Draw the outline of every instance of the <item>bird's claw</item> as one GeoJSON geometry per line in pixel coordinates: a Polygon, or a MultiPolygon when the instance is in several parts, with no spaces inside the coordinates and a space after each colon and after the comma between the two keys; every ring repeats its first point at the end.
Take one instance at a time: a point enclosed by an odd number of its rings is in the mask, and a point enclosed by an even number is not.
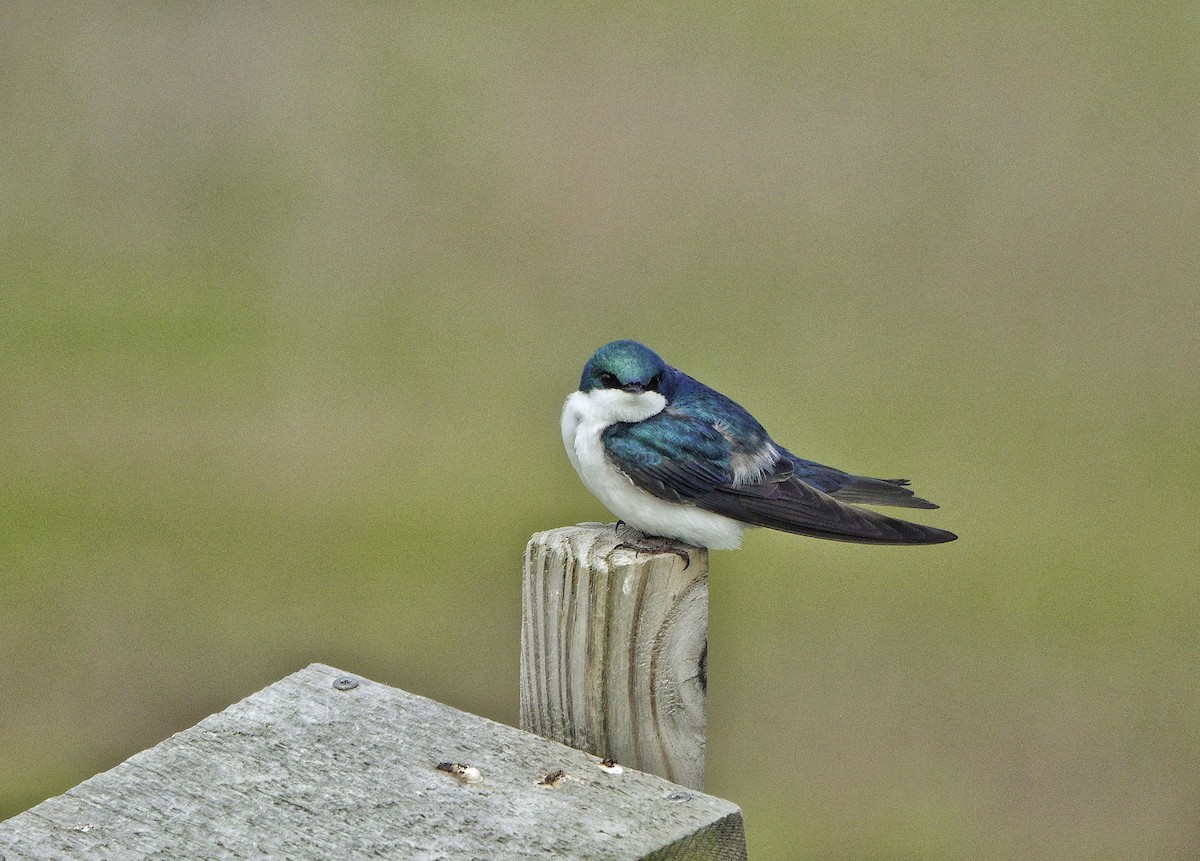
{"type": "Polygon", "coordinates": [[[670,553],[677,556],[685,562],[684,571],[690,566],[690,555],[684,550],[678,547],[668,544],[661,543],[649,546],[645,546],[627,542],[623,542],[615,546],[615,549],[626,549],[631,550],[638,554],[643,553],[650,553],[654,554],[663,553],[670,553]]]}

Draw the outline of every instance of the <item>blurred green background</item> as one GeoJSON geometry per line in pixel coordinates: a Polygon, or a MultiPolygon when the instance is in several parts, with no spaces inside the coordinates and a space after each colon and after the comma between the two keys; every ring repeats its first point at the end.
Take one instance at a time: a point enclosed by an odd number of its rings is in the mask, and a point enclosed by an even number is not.
{"type": "Polygon", "coordinates": [[[761,532],[712,559],[708,790],[743,806],[754,859],[1162,859],[1200,856],[1200,591],[1196,584],[1200,318],[1200,23],[1193,3],[1151,4],[615,4],[96,4],[5,3],[0,9],[0,457],[0,818],[17,813],[312,661],[321,661],[509,723],[516,722],[520,560],[530,532],[608,516],[580,485],[561,450],[557,415],[591,350],[614,337],[632,337],[744,404],[797,454],[874,475],[905,475],[942,509],[923,518],[963,537],[939,548],[866,548],[761,532]]]}

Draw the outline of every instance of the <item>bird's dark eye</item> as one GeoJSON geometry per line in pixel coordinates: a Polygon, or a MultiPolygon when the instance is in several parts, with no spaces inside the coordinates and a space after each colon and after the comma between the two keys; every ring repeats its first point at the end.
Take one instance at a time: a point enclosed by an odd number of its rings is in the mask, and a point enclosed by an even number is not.
{"type": "Polygon", "coordinates": [[[606,371],[599,374],[599,379],[602,385],[607,388],[614,388],[619,386],[620,382],[614,374],[606,371]]]}
{"type": "Polygon", "coordinates": [[[646,388],[652,391],[658,391],[662,380],[662,373],[660,372],[654,375],[648,382],[646,388]]]}

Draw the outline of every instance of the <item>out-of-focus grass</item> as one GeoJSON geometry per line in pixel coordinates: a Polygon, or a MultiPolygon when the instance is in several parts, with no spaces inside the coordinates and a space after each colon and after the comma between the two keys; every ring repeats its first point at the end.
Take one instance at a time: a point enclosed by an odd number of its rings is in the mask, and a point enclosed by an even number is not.
{"type": "Polygon", "coordinates": [[[0,690],[0,816],[17,812],[314,659],[515,722],[520,552],[531,531],[605,516],[572,476],[557,439],[557,411],[591,349],[614,336],[634,337],[743,403],[797,453],[875,475],[907,475],[944,509],[927,518],[963,535],[948,547],[894,551],[751,533],[742,552],[713,554],[708,789],[743,805],[754,858],[1173,858],[1200,853],[1200,708],[1197,564],[1197,180],[1196,21],[1183,3],[1123,9],[813,7],[807,11],[530,5],[500,13],[432,5],[322,13],[178,6],[73,13],[13,3],[0,12],[0,285],[5,311],[0,324],[0,690]]]}

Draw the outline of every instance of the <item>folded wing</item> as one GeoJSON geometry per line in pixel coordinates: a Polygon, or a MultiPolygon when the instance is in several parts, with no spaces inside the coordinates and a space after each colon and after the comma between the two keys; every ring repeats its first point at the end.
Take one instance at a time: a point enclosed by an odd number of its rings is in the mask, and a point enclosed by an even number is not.
{"type": "Polygon", "coordinates": [[[850,542],[884,544],[931,544],[953,540],[956,536],[950,532],[893,518],[840,500],[921,507],[934,507],[895,482],[846,476],[864,483],[848,481],[830,495],[798,476],[796,462],[765,439],[755,441],[753,451],[738,444],[713,423],[676,412],[665,411],[643,422],[610,426],[602,436],[609,459],[638,487],[664,500],[691,505],[750,524],[803,535],[850,542]],[[750,480],[738,480],[734,465],[756,459],[764,467],[750,480]]]}

